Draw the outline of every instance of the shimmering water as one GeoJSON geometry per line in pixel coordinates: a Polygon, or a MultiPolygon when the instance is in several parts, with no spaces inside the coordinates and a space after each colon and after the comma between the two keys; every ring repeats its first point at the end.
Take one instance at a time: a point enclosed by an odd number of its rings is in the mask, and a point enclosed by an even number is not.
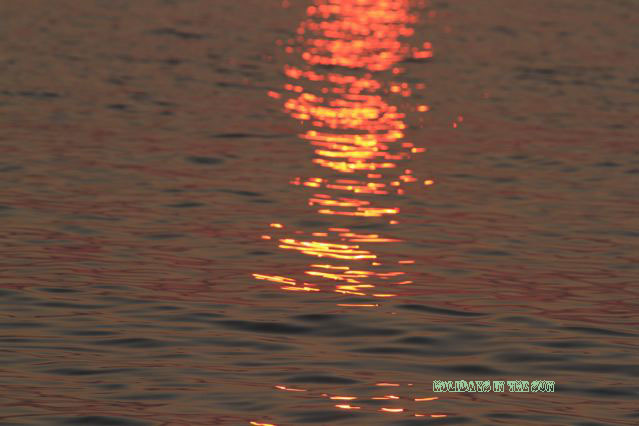
{"type": "Polygon", "coordinates": [[[639,424],[639,142],[638,3],[620,0],[511,1],[253,0],[110,0],[0,1],[0,239],[0,425],[251,425],[391,425],[442,424],[569,425],[639,424]],[[555,393],[434,393],[432,381],[457,380],[554,380],[555,393]]]}

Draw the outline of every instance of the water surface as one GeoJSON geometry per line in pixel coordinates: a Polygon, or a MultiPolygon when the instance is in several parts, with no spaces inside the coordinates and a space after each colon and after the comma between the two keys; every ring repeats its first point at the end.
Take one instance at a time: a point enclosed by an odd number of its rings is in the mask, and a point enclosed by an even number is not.
{"type": "Polygon", "coordinates": [[[159,1],[28,1],[8,0],[1,3],[0,60],[3,76],[0,86],[0,361],[0,423],[9,425],[72,424],[102,425],[321,424],[365,425],[460,424],[634,425],[639,421],[638,352],[639,147],[636,127],[639,74],[636,66],[639,8],[631,1],[506,2],[329,0],[159,1]],[[431,381],[436,380],[555,380],[555,393],[434,393],[431,381]]]}

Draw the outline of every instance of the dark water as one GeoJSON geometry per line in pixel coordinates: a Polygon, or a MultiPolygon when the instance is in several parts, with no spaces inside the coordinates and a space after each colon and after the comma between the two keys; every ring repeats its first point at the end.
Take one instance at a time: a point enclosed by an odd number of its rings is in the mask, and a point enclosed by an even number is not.
{"type": "Polygon", "coordinates": [[[639,133],[636,128],[639,108],[639,3],[627,0],[463,1],[165,0],[3,0],[0,6],[0,425],[183,425],[302,424],[389,425],[438,424],[570,425],[639,424],[639,133]],[[554,393],[434,393],[433,380],[554,380],[554,393]]]}

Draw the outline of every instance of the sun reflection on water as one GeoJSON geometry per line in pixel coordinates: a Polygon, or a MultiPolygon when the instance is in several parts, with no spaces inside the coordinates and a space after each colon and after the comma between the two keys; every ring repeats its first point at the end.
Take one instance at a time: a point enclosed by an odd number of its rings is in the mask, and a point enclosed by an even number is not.
{"type": "MultiPolygon", "coordinates": [[[[348,1],[316,0],[306,11],[306,19],[298,26],[296,39],[290,39],[285,51],[300,54],[300,65],[285,64],[284,73],[289,79],[281,93],[269,90],[268,95],[276,99],[284,98],[284,110],[306,128],[299,136],[314,148],[312,163],[328,171],[321,176],[295,177],[289,183],[313,190],[306,202],[317,214],[356,220],[382,220],[389,224],[397,224],[400,211],[396,197],[405,194],[406,187],[419,181],[411,169],[402,167],[415,154],[426,150],[405,139],[405,113],[391,103],[394,98],[411,96],[412,89],[408,83],[396,80],[403,71],[398,65],[402,61],[423,59],[432,56],[431,45],[427,42],[419,49],[411,47],[402,40],[413,35],[417,15],[411,14],[408,0],[352,0],[348,1]]],[[[356,232],[350,228],[359,222],[351,222],[351,226],[318,230],[308,233],[297,230],[295,237],[287,236],[291,231],[282,224],[271,224],[271,228],[282,232],[282,236],[262,235],[262,239],[275,241],[279,248],[334,262],[323,264],[311,264],[301,278],[255,273],[254,278],[280,285],[281,290],[311,292],[330,291],[347,295],[386,298],[396,296],[394,291],[376,291],[379,286],[389,287],[411,284],[401,271],[375,271],[383,262],[373,244],[401,242],[401,239],[375,232],[356,232]]],[[[376,308],[379,304],[341,304],[376,308]]],[[[414,260],[402,259],[394,264],[412,264],[414,260]]],[[[427,110],[429,106],[419,105],[419,111],[427,110]]],[[[425,185],[433,184],[432,180],[425,180],[425,185]]]]}
{"type": "MultiPolygon", "coordinates": [[[[271,232],[261,238],[277,244],[278,248],[314,258],[298,277],[255,273],[256,279],[277,284],[281,290],[313,293],[332,292],[351,297],[367,296],[361,303],[336,303],[340,308],[378,308],[384,299],[397,296],[403,287],[413,284],[405,269],[416,261],[404,256],[389,256],[379,251],[380,244],[400,243],[403,239],[384,234],[399,222],[401,197],[411,186],[424,188],[407,163],[414,154],[427,151],[406,139],[406,115],[396,103],[412,95],[414,88],[399,79],[404,70],[400,65],[406,61],[422,61],[432,57],[432,46],[428,41],[419,48],[410,47],[404,39],[415,35],[411,27],[417,20],[407,0],[316,0],[306,9],[306,17],[297,29],[297,36],[289,40],[285,52],[300,55],[283,67],[288,80],[281,92],[269,91],[268,96],[282,101],[285,112],[300,123],[303,130],[298,136],[313,149],[313,162],[319,173],[315,176],[294,176],[289,183],[310,192],[306,202],[318,219],[330,217],[333,227],[303,231],[281,223],[271,223],[271,232]]],[[[418,417],[445,417],[445,414],[431,414],[401,402],[408,398],[386,392],[367,399],[386,401],[394,405],[371,408],[365,406],[367,398],[325,393],[314,395],[334,401],[336,409],[366,411],[370,409],[390,415],[402,414],[418,417]]],[[[309,395],[313,390],[277,385],[277,390],[309,395]]],[[[437,397],[410,397],[411,404],[436,400],[437,397]]],[[[376,383],[374,388],[399,387],[400,383],[376,383]]],[[[431,108],[423,103],[413,107],[413,111],[424,112],[431,108]]],[[[421,180],[425,186],[433,185],[433,179],[421,180]]],[[[423,89],[426,84],[416,83],[415,90],[423,89]]]]}
{"type": "MultiPolygon", "coordinates": [[[[408,1],[317,1],[307,9],[307,17],[297,29],[298,37],[286,48],[300,51],[303,62],[300,66],[286,65],[283,72],[292,80],[282,88],[291,96],[284,102],[284,110],[309,128],[299,136],[315,147],[313,163],[339,174],[320,177],[294,177],[289,183],[317,190],[307,200],[308,205],[316,208],[316,214],[358,218],[380,218],[399,215],[401,208],[380,196],[403,195],[406,185],[419,181],[410,169],[399,171],[401,165],[415,153],[424,151],[405,139],[405,115],[387,99],[395,95],[410,96],[411,90],[407,82],[387,81],[383,72],[392,69],[392,75],[401,74],[401,69],[393,66],[406,58],[430,58],[430,43],[424,43],[425,50],[411,48],[399,41],[414,34],[409,25],[416,21],[416,16],[410,13],[408,1]]],[[[320,266],[312,265],[302,280],[275,275],[254,274],[255,278],[280,284],[282,290],[315,292],[329,290],[339,293],[358,296],[393,297],[394,292],[375,292],[372,279],[382,280],[385,285],[409,285],[412,280],[387,281],[392,277],[405,274],[401,272],[379,272],[364,269],[381,265],[371,244],[400,242],[402,240],[374,233],[357,233],[348,228],[330,228],[326,230],[312,232],[304,238],[261,236],[265,240],[275,239],[279,248],[325,259],[361,262],[357,267],[330,264],[320,266]],[[325,282],[332,282],[334,286],[326,288],[325,282]]],[[[270,90],[269,96],[279,99],[281,94],[270,90]]],[[[283,224],[271,224],[272,228],[283,229],[283,224]]],[[[401,259],[400,264],[414,263],[409,259],[401,259]]],[[[426,185],[432,184],[432,180],[425,180],[426,185]]],[[[422,111],[428,106],[420,105],[422,111]]],[[[372,307],[378,304],[365,304],[372,307]]]]}
{"type": "MultiPolygon", "coordinates": [[[[373,384],[373,395],[365,397],[328,392],[319,392],[308,389],[291,387],[283,385],[275,385],[274,388],[280,391],[296,393],[303,398],[313,397],[327,399],[332,402],[334,407],[341,410],[360,410],[364,412],[389,413],[389,415],[401,413],[414,417],[447,418],[446,414],[432,412],[428,404],[439,399],[439,397],[417,397],[412,383],[403,384],[382,382],[373,384]],[[395,393],[389,393],[388,387],[392,388],[395,393]]],[[[254,422],[257,426],[270,424],[254,422]]]]}

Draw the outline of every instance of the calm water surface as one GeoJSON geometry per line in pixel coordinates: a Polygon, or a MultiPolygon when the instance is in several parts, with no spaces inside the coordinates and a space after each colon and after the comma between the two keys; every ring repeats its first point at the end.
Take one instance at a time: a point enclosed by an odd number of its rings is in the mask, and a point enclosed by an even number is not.
{"type": "Polygon", "coordinates": [[[639,3],[621,0],[510,1],[306,0],[141,0],[135,1],[7,0],[0,2],[0,241],[0,425],[395,425],[440,424],[517,425],[639,425],[639,133],[636,128],[639,108],[639,3]],[[554,380],[555,393],[435,393],[432,380],[554,380]]]}

